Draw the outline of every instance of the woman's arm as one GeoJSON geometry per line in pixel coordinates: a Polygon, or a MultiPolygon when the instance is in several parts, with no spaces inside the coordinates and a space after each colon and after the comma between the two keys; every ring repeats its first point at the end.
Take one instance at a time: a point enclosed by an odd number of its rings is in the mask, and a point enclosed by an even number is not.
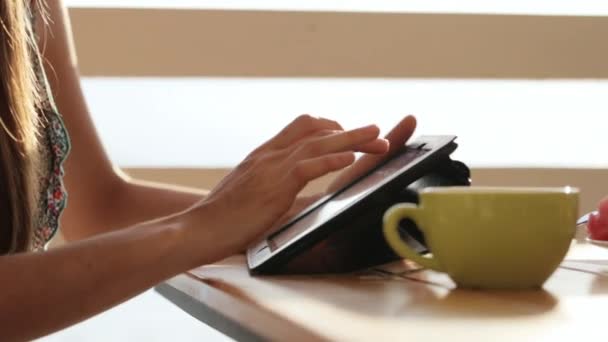
{"type": "Polygon", "coordinates": [[[48,1],[50,19],[46,21],[42,17],[37,18],[37,28],[40,38],[39,45],[46,61],[45,67],[57,106],[63,116],[72,140],[72,151],[65,165],[66,175],[65,181],[69,194],[69,204],[62,218],[62,231],[65,237],[71,240],[76,240],[183,210],[198,201],[207,193],[206,191],[133,180],[123,174],[112,164],[104,150],[91,119],[80,84],[76,57],[67,10],[62,0],[48,1]]]}
{"type": "Polygon", "coordinates": [[[3,341],[30,339],[52,332],[89,317],[118,303],[173,275],[206,263],[210,263],[242,250],[251,242],[269,229],[292,205],[297,195],[309,181],[350,165],[354,160],[354,151],[387,152],[388,142],[376,138],[379,133],[377,127],[370,126],[346,132],[334,130],[337,124],[331,121],[302,115],[276,136],[254,151],[240,164],[204,199],[182,213],[75,242],[44,253],[26,253],[0,257],[0,318],[3,341]]]}
{"type": "Polygon", "coordinates": [[[204,242],[200,237],[195,242],[191,233],[180,218],[167,218],[70,244],[44,253],[27,253],[0,257],[0,315],[2,341],[29,340],[54,332],[92,316],[113,306],[141,292],[159,282],[175,274],[214,260],[211,241],[204,242]],[[196,250],[203,252],[197,256],[183,252],[196,250]]]}

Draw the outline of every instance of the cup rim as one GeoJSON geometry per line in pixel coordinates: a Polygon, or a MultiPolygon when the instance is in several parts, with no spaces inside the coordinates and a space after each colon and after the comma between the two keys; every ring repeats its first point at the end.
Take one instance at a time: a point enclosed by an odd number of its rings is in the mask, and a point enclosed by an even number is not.
{"type": "Polygon", "coordinates": [[[441,186],[437,187],[436,186],[424,188],[421,192],[421,194],[524,194],[528,195],[543,194],[563,194],[567,195],[572,194],[578,194],[581,192],[578,188],[570,186],[556,187],[535,187],[517,186],[513,187],[503,186],[441,186]]]}

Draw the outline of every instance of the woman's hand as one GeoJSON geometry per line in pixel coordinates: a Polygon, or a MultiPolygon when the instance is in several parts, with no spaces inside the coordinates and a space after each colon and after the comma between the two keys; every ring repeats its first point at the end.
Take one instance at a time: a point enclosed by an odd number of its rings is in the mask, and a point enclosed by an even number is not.
{"type": "Polygon", "coordinates": [[[337,176],[331,184],[327,187],[326,193],[333,193],[367,172],[399,151],[402,147],[413,134],[416,127],[416,121],[415,117],[410,115],[401,120],[386,136],[389,143],[389,148],[387,153],[374,155],[368,154],[363,156],[337,176]]]}
{"type": "Polygon", "coordinates": [[[274,224],[271,231],[279,228],[311,205],[325,196],[336,191],[376,166],[399,151],[400,147],[404,145],[413,133],[416,127],[416,119],[412,116],[408,116],[403,119],[387,134],[386,138],[389,143],[389,148],[388,153],[383,153],[367,154],[348,167],[333,180],[325,191],[314,195],[297,197],[290,209],[278,220],[274,224]]]}
{"type": "Polygon", "coordinates": [[[353,163],[355,159],[354,152],[362,152],[378,154],[386,153],[389,147],[388,140],[378,139],[379,129],[373,125],[348,131],[344,131],[338,123],[330,120],[303,115],[295,120],[274,137],[255,150],[216,186],[205,199],[190,210],[190,217],[194,219],[194,225],[200,226],[202,222],[210,228],[204,233],[206,239],[212,239],[216,244],[207,243],[207,246],[215,246],[218,259],[241,251],[252,241],[273,226],[292,206],[298,194],[308,182],[331,172],[339,170],[353,163]]]}

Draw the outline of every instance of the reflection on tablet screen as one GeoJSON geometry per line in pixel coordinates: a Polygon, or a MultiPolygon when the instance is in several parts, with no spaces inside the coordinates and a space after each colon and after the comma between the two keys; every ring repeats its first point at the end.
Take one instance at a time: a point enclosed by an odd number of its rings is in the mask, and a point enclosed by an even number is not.
{"type": "Polygon", "coordinates": [[[402,169],[406,167],[413,161],[429,151],[425,149],[407,149],[404,153],[389,162],[336,195],[322,203],[289,226],[271,235],[268,240],[271,250],[275,250],[281,247],[298,236],[306,234],[315,229],[321,224],[350,206],[380,186],[382,180],[391,178],[399,174],[402,169]]]}

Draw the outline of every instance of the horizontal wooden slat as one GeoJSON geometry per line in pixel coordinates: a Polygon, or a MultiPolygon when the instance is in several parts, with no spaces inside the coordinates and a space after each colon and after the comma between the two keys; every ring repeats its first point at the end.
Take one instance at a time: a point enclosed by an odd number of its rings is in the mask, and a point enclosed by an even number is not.
{"type": "Polygon", "coordinates": [[[92,76],[240,76],[263,77],[410,77],[433,78],[608,78],[608,45],[604,43],[608,32],[608,17],[590,17],[458,14],[302,12],[201,10],[71,8],[71,12],[82,74],[92,76]]]}
{"type": "MultiPolygon", "coordinates": [[[[581,215],[597,208],[597,204],[600,199],[608,195],[608,169],[564,169],[524,168],[474,168],[472,172],[472,180],[474,185],[483,186],[544,186],[548,187],[569,185],[577,187],[581,190],[580,199],[580,211],[581,215]]],[[[123,171],[134,178],[157,182],[168,183],[183,186],[210,189],[216,185],[231,170],[227,169],[168,168],[128,168],[123,171]]],[[[310,183],[302,193],[309,194],[317,193],[325,189],[334,176],[334,173],[310,183]]],[[[58,237],[53,240],[52,246],[58,246],[64,242],[59,233],[58,237]]]]}
{"type": "MultiPolygon", "coordinates": [[[[473,168],[472,173],[473,185],[484,186],[526,186],[545,187],[564,186],[568,185],[577,187],[581,190],[580,205],[581,213],[590,211],[597,208],[598,201],[604,196],[608,196],[608,169],[568,169],[546,168],[473,168]]],[[[228,173],[229,169],[172,169],[134,168],[130,168],[125,171],[134,177],[154,181],[173,183],[185,186],[191,186],[205,188],[211,188],[228,173]]],[[[305,193],[313,193],[323,190],[334,176],[330,175],[312,183],[305,189],[305,193]]]]}

